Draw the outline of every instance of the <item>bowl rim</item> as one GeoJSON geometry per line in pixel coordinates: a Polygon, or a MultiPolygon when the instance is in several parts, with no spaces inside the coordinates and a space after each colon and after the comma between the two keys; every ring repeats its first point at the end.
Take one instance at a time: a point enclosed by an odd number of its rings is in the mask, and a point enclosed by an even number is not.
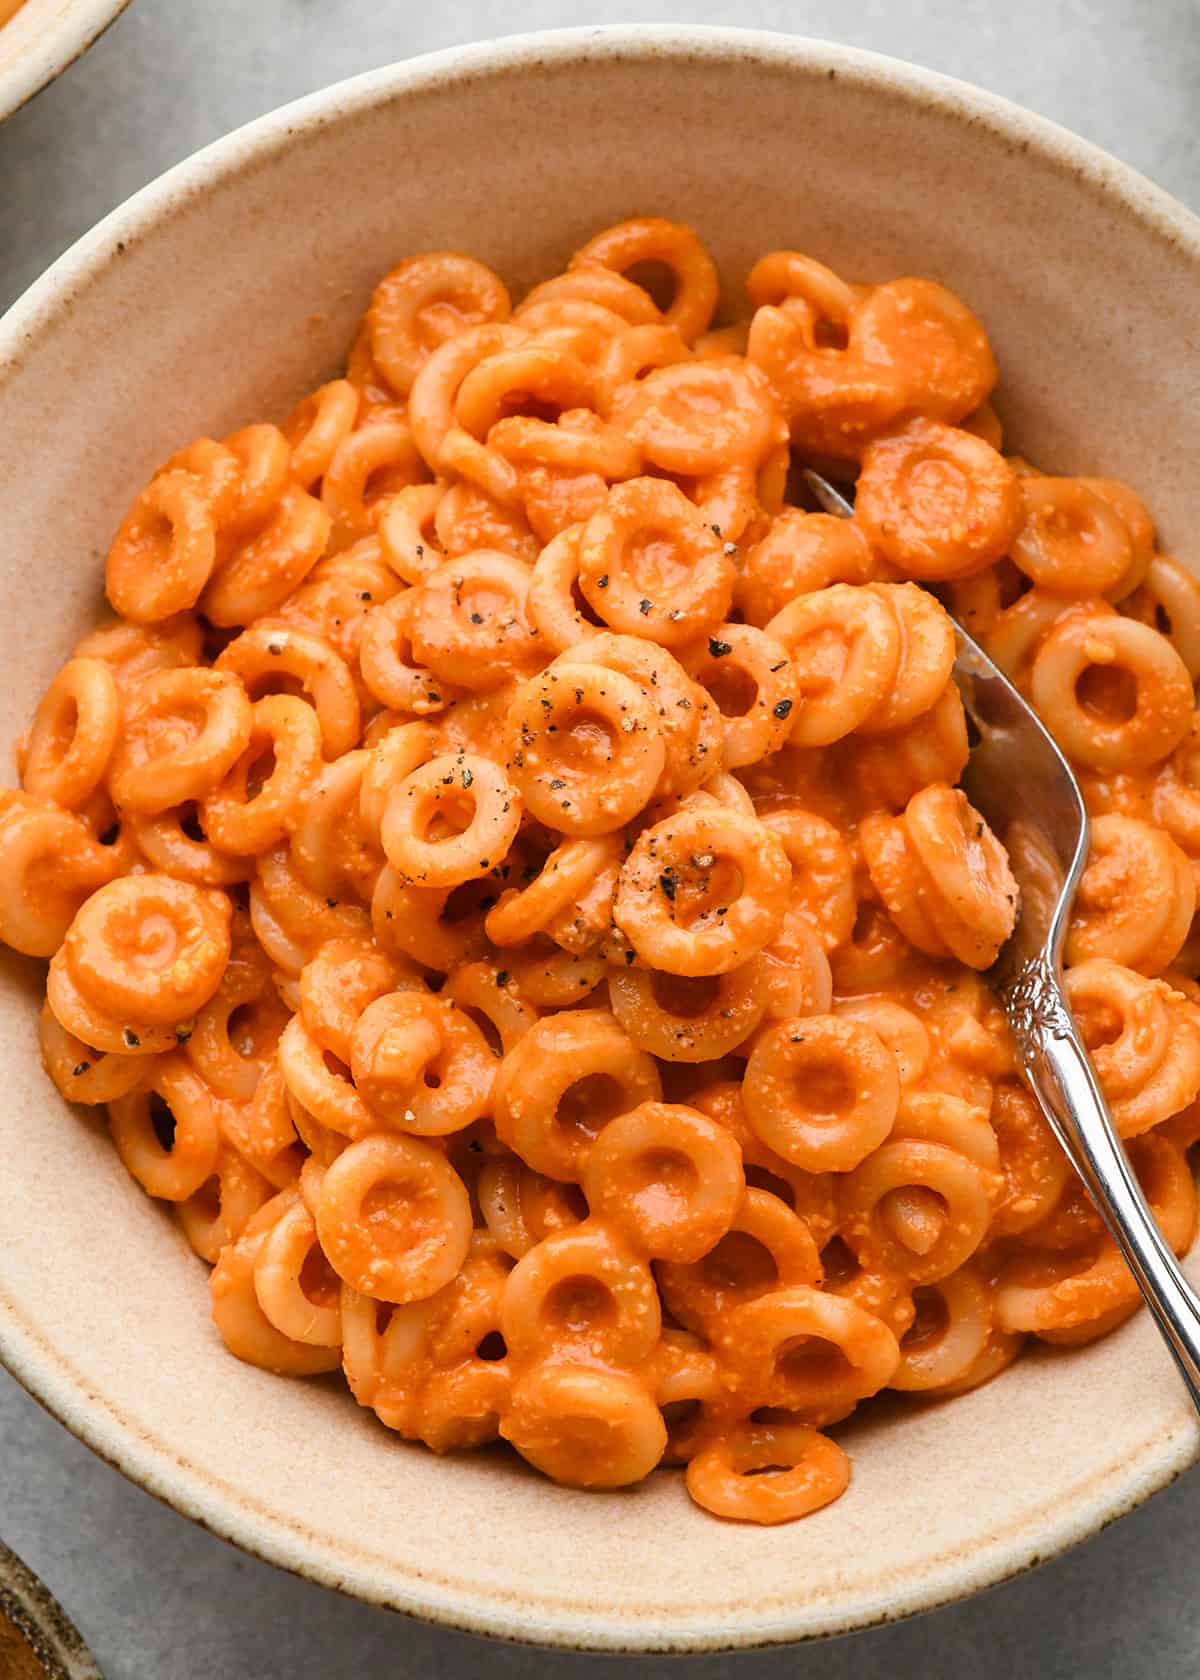
{"type": "Polygon", "coordinates": [[[0,123],[16,112],[85,53],[129,5],[130,0],[74,0],[61,27],[46,31],[6,66],[0,62],[0,123]]]}
{"type": "MultiPolygon", "coordinates": [[[[874,53],[798,35],[721,26],[601,25],[532,32],[440,50],[344,79],[254,119],[193,154],[137,192],[73,244],[0,318],[0,392],[75,301],[140,234],[249,169],[258,169],[331,123],[352,119],[408,94],[597,59],[607,62],[746,60],[812,80],[831,77],[961,123],[981,125],[995,138],[1074,178],[1076,186],[1185,256],[1200,270],[1200,219],[1139,172],[1049,119],[959,80],[874,53]]],[[[1200,1453],[1200,1440],[1189,1411],[1146,1444],[1140,1454],[1089,1479],[1070,1502],[1043,1507],[1042,1522],[1008,1532],[983,1561],[959,1557],[952,1581],[937,1559],[898,1586],[886,1615],[870,1620],[832,1606],[823,1618],[790,1625],[786,1613],[757,1628],[697,1617],[676,1628],[597,1620],[594,1611],[531,1595],[522,1605],[473,1584],[457,1595],[416,1578],[381,1581],[369,1564],[268,1510],[244,1489],[232,1487],[192,1465],[180,1450],[125,1418],[75,1374],[69,1360],[0,1292],[0,1360],[27,1391],[93,1451],[144,1490],[245,1551],[352,1597],[465,1631],[545,1646],[611,1652],[716,1651],[762,1647],[847,1632],[955,1602],[1024,1571],[1092,1535],[1173,1481],[1200,1453]]]]}
{"type": "Polygon", "coordinates": [[[6,1616],[25,1640],[29,1649],[44,1668],[45,1680],[103,1680],[95,1660],[75,1625],[46,1585],[16,1553],[0,1541],[0,1615],[6,1616]]]}

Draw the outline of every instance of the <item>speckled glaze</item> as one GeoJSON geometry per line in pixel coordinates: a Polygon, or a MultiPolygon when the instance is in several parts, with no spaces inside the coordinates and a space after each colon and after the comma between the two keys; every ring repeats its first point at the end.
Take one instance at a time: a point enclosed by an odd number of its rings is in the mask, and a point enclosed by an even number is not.
{"type": "Polygon", "coordinates": [[[0,1680],[23,1680],[27,1674],[41,1676],[46,1680],[103,1680],[79,1633],[44,1584],[6,1547],[0,1543],[0,1680]]]}
{"type": "Polygon", "coordinates": [[[11,114],[74,62],[124,9],[130,0],[25,0],[13,18],[0,29],[0,121],[11,114]]]}
{"type": "MultiPolygon", "coordinates": [[[[1121,472],[1146,493],[1167,547],[1200,562],[1194,509],[1195,393],[1200,387],[1200,225],[1145,180],[1042,120],[960,85],[867,54],[733,30],[583,30],[459,50],[374,73],[306,100],[230,136],[144,191],[65,256],[0,326],[0,736],[10,737],[100,601],[102,554],[120,513],[149,470],[185,438],[281,411],[302,389],[335,370],[375,277],[404,254],[426,246],[465,246],[499,268],[518,290],[552,270],[597,226],[636,212],[658,212],[695,222],[732,280],[768,247],[796,245],[863,279],[913,271],[945,278],[985,316],[1005,374],[999,402],[1016,446],[1053,470],[1121,472]]],[[[11,959],[0,975],[0,1232],[0,1346],[8,1366],[68,1427],[155,1495],[269,1560],[361,1597],[446,1623],[524,1640],[622,1650],[696,1650],[764,1644],[844,1631],[957,1599],[1084,1538],[1165,1484],[1196,1457],[1200,1434],[1169,1359],[1143,1316],[1091,1349],[1032,1355],[992,1385],[945,1406],[881,1408],[844,1432],[855,1468],[850,1495],[806,1522],[775,1530],[726,1526],[691,1506],[676,1472],[616,1496],[560,1491],[503,1455],[439,1459],[390,1436],[331,1382],[283,1382],[226,1357],[209,1322],[206,1274],[169,1219],[126,1178],[98,1123],[62,1106],[37,1069],[32,965],[11,959]]]]}

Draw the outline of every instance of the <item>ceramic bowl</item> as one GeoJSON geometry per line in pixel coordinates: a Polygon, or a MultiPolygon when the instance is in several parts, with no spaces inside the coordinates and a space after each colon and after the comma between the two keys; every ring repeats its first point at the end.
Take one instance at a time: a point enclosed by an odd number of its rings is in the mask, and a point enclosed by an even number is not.
{"type": "MultiPolygon", "coordinates": [[[[697,224],[733,287],[757,254],[776,245],[806,249],[854,276],[936,275],[960,291],[987,321],[1004,372],[999,402],[1015,446],[1055,470],[1123,474],[1146,494],[1167,548],[1200,561],[1194,506],[1195,391],[1200,388],[1200,225],[1145,180],[1046,122],[982,93],[880,58],[799,40],[725,30],[584,30],[471,47],[376,72],[304,100],[221,141],[140,194],[73,249],[18,305],[0,331],[0,736],[15,735],[51,674],[100,607],[103,552],[119,517],[150,469],[184,439],[284,411],[301,391],[337,369],[375,278],[407,252],[464,246],[498,268],[518,290],[557,268],[592,230],[632,213],[659,212],[697,224]]],[[[9,961],[0,987],[0,1340],[10,1369],[77,1434],[153,1493],[254,1553],[363,1598],[458,1626],[534,1641],[608,1649],[707,1649],[753,1645],[849,1630],[963,1597],[1081,1539],[1163,1486],[1198,1454],[1198,1425],[1146,1315],[1081,1352],[1033,1354],[990,1386],[949,1404],[877,1411],[845,1432],[855,1471],[850,1495],[812,1518],[777,1530],[727,1526],[690,1505],[677,1472],[615,1496],[558,1490],[504,1454],[439,1458],[392,1438],[334,1384],[282,1381],[227,1357],[208,1319],[207,1275],[168,1217],[126,1177],[100,1126],[59,1102],[37,1066],[34,965],[9,961]]]]}
{"type": "Polygon", "coordinates": [[[0,1543],[0,1675],[6,1680],[103,1680],[78,1631],[42,1582],[6,1547],[0,1543]]]}
{"type": "Polygon", "coordinates": [[[71,65],[121,13],[130,0],[26,0],[0,31],[0,122],[19,107],[71,65]]]}

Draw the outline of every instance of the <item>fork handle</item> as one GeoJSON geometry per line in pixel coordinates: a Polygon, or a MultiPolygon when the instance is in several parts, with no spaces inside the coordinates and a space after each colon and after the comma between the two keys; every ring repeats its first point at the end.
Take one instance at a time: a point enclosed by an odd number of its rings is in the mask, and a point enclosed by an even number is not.
{"type": "Polygon", "coordinates": [[[1054,967],[1042,958],[1026,966],[1005,1000],[1029,1082],[1042,1109],[1131,1270],[1139,1288],[1175,1358],[1195,1406],[1200,1410],[1200,1301],[1159,1230],[1114,1129],[1054,967]]]}

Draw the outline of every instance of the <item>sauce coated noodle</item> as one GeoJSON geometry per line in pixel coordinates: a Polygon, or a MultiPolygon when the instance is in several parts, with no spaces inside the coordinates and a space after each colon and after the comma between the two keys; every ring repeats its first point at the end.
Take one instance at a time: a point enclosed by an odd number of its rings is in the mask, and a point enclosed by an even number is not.
{"type": "Polygon", "coordinates": [[[237,1357],[297,1377],[342,1368],[357,1402],[440,1453],[500,1438],[557,1481],[609,1488],[676,1462],[698,1504],[725,1518],[774,1524],[814,1512],[846,1489],[851,1461],[829,1432],[881,1389],[946,1397],[990,1379],[1033,1337],[1074,1344],[1105,1332],[1135,1308],[1135,1287],[1020,1081],[1000,1010],[980,978],[1013,926],[1017,894],[1005,849],[955,786],[967,753],[946,605],[963,614],[1031,697],[1083,772],[1097,828],[1068,946],[1070,995],[1133,1163],[1174,1247],[1190,1245],[1197,1211],[1184,1151],[1198,1136],[1200,777],[1193,712],[1200,597],[1132,490],[1111,480],[1050,478],[1003,452],[987,336],[963,302],[928,280],[854,286],[802,253],[771,252],[750,275],[751,316],[713,330],[718,277],[694,231],[648,218],[605,230],[516,307],[498,275],[457,253],[411,256],[380,283],[346,369],[281,420],[183,448],[141,489],[113,542],[106,581],[119,620],[85,638],[49,689],[17,754],[24,789],[0,796],[0,937],[50,965],[40,1034],[47,1073],[66,1097],[107,1106],[120,1159],[211,1265],[216,1328],[237,1357]],[[790,460],[830,459],[859,482],[855,519],[841,525],[787,502],[790,460]]]}

